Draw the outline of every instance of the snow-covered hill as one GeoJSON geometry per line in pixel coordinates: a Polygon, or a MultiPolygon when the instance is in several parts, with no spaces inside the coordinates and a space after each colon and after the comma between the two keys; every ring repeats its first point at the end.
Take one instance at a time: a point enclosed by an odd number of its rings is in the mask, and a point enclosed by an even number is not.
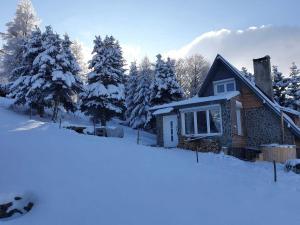
{"type": "MultiPolygon", "coordinates": [[[[198,165],[193,152],[176,149],[167,149],[151,147],[136,144],[136,132],[127,128],[124,139],[98,137],[81,135],[69,130],[59,129],[57,124],[50,123],[46,121],[30,120],[27,116],[15,113],[5,108],[6,103],[0,106],[0,199],[15,193],[19,194],[26,193],[33,195],[36,203],[32,211],[21,217],[2,222],[6,225],[92,225],[96,224],[115,225],[188,225],[203,224],[208,225],[227,224],[234,225],[297,224],[300,220],[300,177],[296,174],[284,172],[282,166],[279,166],[278,177],[278,183],[273,183],[272,164],[263,162],[252,163],[239,160],[228,156],[212,154],[200,154],[198,165]]],[[[150,135],[143,134],[142,139],[143,143],[151,143],[150,135]]]]}

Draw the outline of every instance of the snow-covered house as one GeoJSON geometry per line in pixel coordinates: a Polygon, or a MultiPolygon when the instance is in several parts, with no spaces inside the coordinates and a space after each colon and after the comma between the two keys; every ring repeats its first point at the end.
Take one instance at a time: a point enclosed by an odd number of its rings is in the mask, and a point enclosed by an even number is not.
{"type": "Polygon", "coordinates": [[[273,99],[272,81],[270,60],[269,56],[253,60],[254,64],[255,82],[245,77],[243,73],[238,70],[220,55],[217,55],[199,92],[198,96],[184,100],[161,105],[154,106],[150,110],[156,118],[157,142],[158,145],[168,147],[182,147],[207,151],[217,151],[223,148],[227,149],[239,157],[256,154],[256,150],[263,144],[277,143],[292,144],[300,148],[300,132],[299,123],[300,113],[296,111],[280,107],[273,99]]]}

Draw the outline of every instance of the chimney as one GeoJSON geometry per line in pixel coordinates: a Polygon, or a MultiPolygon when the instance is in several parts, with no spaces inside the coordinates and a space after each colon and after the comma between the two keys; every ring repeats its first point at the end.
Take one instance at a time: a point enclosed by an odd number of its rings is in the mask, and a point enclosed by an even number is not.
{"type": "Polygon", "coordinates": [[[273,85],[271,73],[271,69],[270,56],[267,55],[267,56],[261,58],[255,59],[253,59],[254,69],[255,83],[258,88],[271,100],[273,101],[273,85]]]}

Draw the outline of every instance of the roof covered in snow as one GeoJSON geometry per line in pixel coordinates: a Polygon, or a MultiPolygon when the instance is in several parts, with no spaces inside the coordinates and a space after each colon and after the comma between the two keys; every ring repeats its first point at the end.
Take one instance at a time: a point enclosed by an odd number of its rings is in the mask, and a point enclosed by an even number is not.
{"type": "Polygon", "coordinates": [[[172,107],[168,107],[170,108],[165,108],[159,109],[155,111],[151,114],[156,115],[164,114],[172,112],[174,108],[172,107]]]}
{"type": "Polygon", "coordinates": [[[230,92],[220,95],[204,97],[199,97],[197,96],[183,100],[179,101],[172,102],[167,104],[159,105],[155,106],[150,108],[150,110],[155,110],[167,108],[172,107],[177,107],[189,105],[199,103],[209,102],[213,101],[222,100],[228,100],[240,94],[240,92],[238,91],[233,91],[235,92],[230,92]]]}

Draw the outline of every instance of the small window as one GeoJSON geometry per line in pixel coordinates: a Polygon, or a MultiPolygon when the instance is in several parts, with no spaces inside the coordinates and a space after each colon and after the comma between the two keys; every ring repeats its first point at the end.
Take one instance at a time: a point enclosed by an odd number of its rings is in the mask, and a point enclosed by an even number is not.
{"type": "Polygon", "coordinates": [[[226,84],[227,92],[231,91],[235,91],[234,88],[234,83],[232,82],[230,83],[228,83],[226,84]]]}
{"type": "Polygon", "coordinates": [[[217,85],[217,92],[220,93],[224,93],[225,92],[225,88],[224,84],[221,84],[217,85]]]}
{"type": "Polygon", "coordinates": [[[235,80],[233,79],[228,79],[224,80],[216,81],[214,83],[214,94],[216,95],[228,92],[231,92],[236,90],[235,80]]]}
{"type": "Polygon", "coordinates": [[[185,134],[194,134],[195,130],[194,132],[194,113],[192,112],[189,112],[185,113],[185,134]]]}
{"type": "Polygon", "coordinates": [[[174,134],[173,121],[170,121],[171,135],[171,142],[175,141],[174,140],[174,134]]]}
{"type": "Polygon", "coordinates": [[[236,111],[237,127],[237,134],[241,136],[243,135],[242,120],[241,112],[242,108],[242,104],[240,102],[236,101],[236,111]]]}

